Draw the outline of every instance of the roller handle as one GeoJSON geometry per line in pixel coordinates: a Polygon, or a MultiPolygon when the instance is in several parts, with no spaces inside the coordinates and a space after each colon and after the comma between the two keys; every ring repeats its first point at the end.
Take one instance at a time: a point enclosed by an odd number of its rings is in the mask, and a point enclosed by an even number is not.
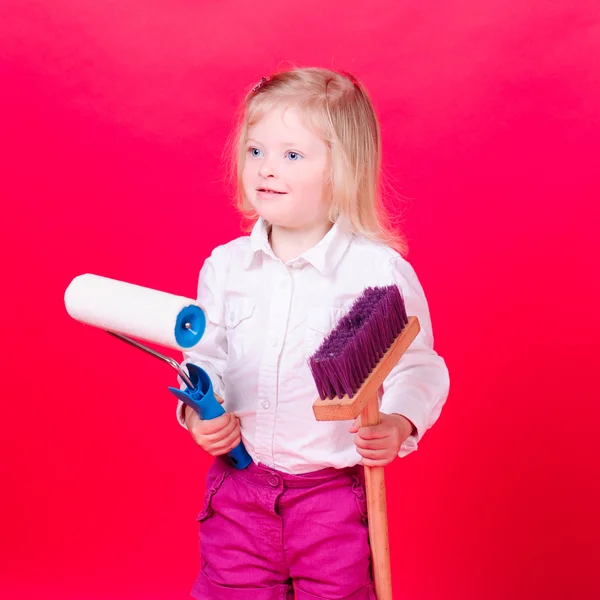
{"type": "MultiPolygon", "coordinates": [[[[189,374],[189,378],[193,385],[192,389],[187,384],[185,390],[181,390],[173,387],[168,388],[176,397],[187,405],[194,409],[203,420],[211,420],[220,416],[226,412],[215,397],[211,380],[208,374],[202,369],[196,365],[188,362],[187,367],[189,374]]],[[[253,461],[241,441],[237,446],[227,453],[227,456],[233,466],[238,469],[244,469],[253,461]]]]}

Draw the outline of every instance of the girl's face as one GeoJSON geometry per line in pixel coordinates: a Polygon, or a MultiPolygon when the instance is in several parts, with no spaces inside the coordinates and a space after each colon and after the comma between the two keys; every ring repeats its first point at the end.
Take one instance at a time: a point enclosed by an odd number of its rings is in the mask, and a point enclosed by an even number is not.
{"type": "Polygon", "coordinates": [[[259,215],[274,226],[293,229],[310,229],[314,227],[321,227],[329,221],[328,216],[331,199],[331,189],[326,180],[330,165],[329,150],[324,140],[303,124],[298,110],[292,107],[275,107],[248,130],[245,161],[242,176],[243,189],[247,199],[259,215]]]}

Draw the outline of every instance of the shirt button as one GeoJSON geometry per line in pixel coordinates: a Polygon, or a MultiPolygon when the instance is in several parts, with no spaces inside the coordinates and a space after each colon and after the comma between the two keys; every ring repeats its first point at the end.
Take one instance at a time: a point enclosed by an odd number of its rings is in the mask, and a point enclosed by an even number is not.
{"type": "Polygon", "coordinates": [[[270,345],[274,347],[277,345],[278,341],[277,337],[273,335],[271,337],[270,335],[269,341],[270,345]]]}
{"type": "Polygon", "coordinates": [[[270,407],[270,403],[268,401],[264,401],[262,402],[262,406],[264,409],[268,409],[270,407]]]}

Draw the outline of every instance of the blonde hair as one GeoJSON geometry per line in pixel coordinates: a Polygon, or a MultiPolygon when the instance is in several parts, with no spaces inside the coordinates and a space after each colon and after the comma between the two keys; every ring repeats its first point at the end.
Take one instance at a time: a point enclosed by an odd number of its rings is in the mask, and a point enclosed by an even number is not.
{"type": "Polygon", "coordinates": [[[332,198],[329,218],[333,223],[341,219],[352,232],[385,244],[405,255],[407,248],[405,238],[392,227],[392,217],[384,205],[381,190],[381,136],[379,124],[373,105],[365,89],[353,75],[320,68],[313,67],[285,70],[263,79],[248,92],[241,107],[232,143],[231,165],[237,209],[253,224],[258,216],[253,210],[245,196],[242,183],[242,173],[246,156],[247,130],[276,105],[292,106],[299,109],[306,124],[319,133],[330,149],[331,163],[330,179],[332,198]]]}

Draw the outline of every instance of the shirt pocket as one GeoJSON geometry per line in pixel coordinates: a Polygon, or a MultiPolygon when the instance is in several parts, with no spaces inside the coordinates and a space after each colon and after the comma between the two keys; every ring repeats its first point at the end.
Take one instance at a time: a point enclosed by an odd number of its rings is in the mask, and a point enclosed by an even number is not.
{"type": "Polygon", "coordinates": [[[228,354],[230,362],[236,362],[242,359],[247,352],[251,342],[252,323],[256,305],[255,301],[250,298],[233,298],[225,302],[225,322],[227,333],[228,354]]]}
{"type": "Polygon", "coordinates": [[[326,336],[333,330],[347,310],[338,307],[324,306],[310,307],[306,323],[306,335],[305,348],[306,356],[309,357],[314,354],[326,336]]]}

